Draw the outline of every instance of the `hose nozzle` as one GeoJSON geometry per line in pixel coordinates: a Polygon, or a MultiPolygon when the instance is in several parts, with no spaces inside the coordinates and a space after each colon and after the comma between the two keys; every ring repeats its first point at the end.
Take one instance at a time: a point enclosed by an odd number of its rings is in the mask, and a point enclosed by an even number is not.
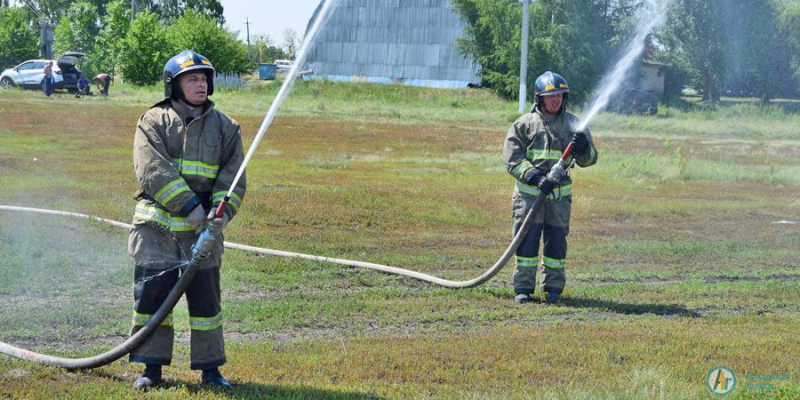
{"type": "Polygon", "coordinates": [[[214,244],[215,240],[215,235],[210,230],[206,229],[201,234],[197,240],[192,247],[192,257],[193,261],[197,261],[201,260],[205,258],[210,254],[214,244]]]}
{"type": "Polygon", "coordinates": [[[547,179],[548,179],[554,182],[560,182],[562,175],[564,172],[567,163],[566,160],[571,154],[573,150],[574,143],[575,142],[571,141],[563,152],[561,157],[557,163],[553,166],[547,175],[547,179]]]}

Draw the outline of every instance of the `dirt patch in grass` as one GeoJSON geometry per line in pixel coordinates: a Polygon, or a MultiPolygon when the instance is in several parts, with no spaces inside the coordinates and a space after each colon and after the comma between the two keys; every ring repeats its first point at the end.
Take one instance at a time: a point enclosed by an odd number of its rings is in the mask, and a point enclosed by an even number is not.
{"type": "Polygon", "coordinates": [[[722,276],[716,277],[708,277],[704,278],[704,282],[709,283],[732,282],[751,282],[768,281],[766,280],[783,282],[792,281],[796,281],[800,279],[800,276],[796,276],[786,275],[780,274],[782,275],[776,275],[761,277],[750,276],[734,277],[726,277],[722,276]]]}

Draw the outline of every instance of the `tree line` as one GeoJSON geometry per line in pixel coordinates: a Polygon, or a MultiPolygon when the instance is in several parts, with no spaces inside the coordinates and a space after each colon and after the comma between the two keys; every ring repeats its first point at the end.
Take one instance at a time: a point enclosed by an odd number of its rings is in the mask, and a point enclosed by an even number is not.
{"type": "MultiPolygon", "coordinates": [[[[86,76],[102,72],[121,73],[126,81],[138,85],[154,84],[160,81],[163,67],[168,59],[182,50],[191,49],[204,55],[212,61],[218,72],[241,73],[253,70],[253,62],[265,62],[290,56],[274,43],[268,35],[255,35],[249,58],[247,45],[237,38],[237,33],[226,28],[222,7],[218,0],[139,0],[132,2],[128,0],[22,0],[22,7],[11,7],[6,0],[0,0],[0,67],[6,68],[39,55],[39,24],[49,23],[54,25],[53,55],[57,57],[67,51],[76,51],[88,54],[81,68],[86,76]],[[135,18],[131,19],[132,5],[136,7],[135,18]]],[[[296,41],[296,35],[289,31],[286,40],[296,41]]]]}
{"type": "MultiPolygon", "coordinates": [[[[665,97],[679,97],[684,86],[696,88],[702,93],[704,100],[715,102],[724,94],[756,96],[765,101],[777,97],[796,97],[800,91],[800,0],[671,0],[666,26],[649,36],[647,58],[666,64],[665,97]]],[[[547,70],[558,71],[566,77],[573,88],[570,92],[580,100],[586,100],[607,68],[615,61],[633,26],[634,15],[648,0],[538,0],[530,6],[530,33],[527,86],[532,88],[536,76],[547,70]]],[[[492,88],[510,100],[518,96],[519,84],[522,7],[518,0],[452,0],[454,8],[467,24],[466,35],[459,42],[460,51],[475,58],[482,67],[481,76],[484,85],[492,88]]]]}
{"type": "MultiPolygon", "coordinates": [[[[22,7],[11,7],[8,0],[0,0],[0,67],[8,67],[38,55],[38,24],[47,21],[55,25],[54,55],[71,50],[89,54],[83,68],[88,73],[121,72],[127,81],[136,84],[153,84],[160,79],[161,69],[168,58],[181,50],[190,48],[207,56],[220,72],[241,73],[252,69],[254,63],[290,57],[266,36],[256,36],[248,60],[247,47],[224,24],[223,9],[218,0],[21,0],[22,7]],[[136,8],[135,18],[131,21],[132,3],[136,8]]],[[[685,86],[697,89],[707,101],[718,101],[722,94],[757,96],[765,101],[778,97],[797,97],[800,92],[800,0],[672,0],[666,25],[649,36],[646,57],[666,65],[665,94],[666,98],[677,98],[685,86]]],[[[637,10],[650,0],[539,0],[531,4],[527,87],[533,87],[536,76],[549,69],[566,76],[573,88],[572,94],[578,101],[587,99],[607,68],[614,62],[631,31],[637,10]]],[[[459,49],[479,62],[483,84],[509,100],[518,97],[522,7],[518,0],[451,0],[453,8],[467,24],[464,36],[459,39],[459,49]]],[[[284,38],[297,46],[295,33],[284,38]]]]}

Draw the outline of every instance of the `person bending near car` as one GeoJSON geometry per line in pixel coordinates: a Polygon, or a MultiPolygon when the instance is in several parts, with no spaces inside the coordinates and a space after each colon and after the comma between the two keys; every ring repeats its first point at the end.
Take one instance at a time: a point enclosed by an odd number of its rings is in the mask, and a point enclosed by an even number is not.
{"type": "Polygon", "coordinates": [[[558,74],[547,71],[535,80],[535,103],[533,109],[520,117],[512,124],[505,138],[503,156],[507,171],[516,179],[516,187],[512,199],[513,231],[516,236],[531,206],[542,193],[546,194],[543,207],[533,216],[534,222],[516,253],[516,267],[513,279],[516,303],[531,302],[536,284],[536,277],[539,266],[539,245],[542,238],[544,243],[541,261],[541,290],[546,293],[545,300],[552,303],[560,301],[565,285],[565,273],[567,250],[567,240],[572,200],[572,181],[568,174],[564,176],[557,182],[546,178],[547,173],[558,161],[570,142],[574,142],[572,156],[567,159],[582,167],[588,167],[596,163],[598,155],[588,130],[573,132],[579,123],[578,118],[565,111],[569,90],[567,81],[558,74]]]}
{"type": "MultiPolygon", "coordinates": [[[[135,133],[133,155],[135,172],[141,188],[136,195],[137,202],[129,242],[129,251],[135,261],[134,284],[134,315],[132,335],[142,328],[156,312],[179,278],[176,260],[186,261],[192,254],[191,249],[204,225],[217,236],[211,255],[201,260],[197,274],[186,290],[191,332],[191,370],[202,370],[202,383],[229,389],[230,383],[220,374],[219,367],[226,363],[223,332],[223,316],[221,308],[220,269],[223,250],[222,230],[238,211],[245,195],[246,177],[242,174],[222,218],[215,218],[216,208],[228,191],[244,159],[240,126],[236,121],[214,108],[214,103],[207,98],[214,93],[214,67],[204,56],[191,51],[183,51],[170,59],[164,67],[163,76],[165,97],[140,117],[135,133]]],[[[130,362],[146,363],[145,371],[134,383],[134,388],[143,390],[162,382],[162,366],[171,364],[174,336],[171,314],[142,345],[130,353],[130,362]]]]}
{"type": "Polygon", "coordinates": [[[111,77],[105,73],[101,73],[96,75],[93,79],[94,84],[96,85],[99,90],[100,94],[106,96],[108,95],[109,86],[111,81],[111,77]]]}

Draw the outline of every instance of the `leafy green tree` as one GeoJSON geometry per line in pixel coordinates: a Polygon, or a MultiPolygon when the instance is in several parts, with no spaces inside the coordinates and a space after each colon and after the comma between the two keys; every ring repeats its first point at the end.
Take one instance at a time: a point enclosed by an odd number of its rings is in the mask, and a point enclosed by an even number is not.
{"type": "Polygon", "coordinates": [[[216,20],[219,26],[224,26],[225,22],[224,14],[224,8],[219,0],[185,0],[185,8],[206,16],[216,20]]]}
{"type": "Polygon", "coordinates": [[[791,51],[791,66],[795,84],[798,91],[800,91],[800,2],[792,2],[788,4],[785,4],[780,16],[781,31],[784,36],[791,51]]]}
{"type": "Polygon", "coordinates": [[[268,35],[255,35],[254,38],[252,48],[252,59],[257,63],[266,63],[273,62],[277,59],[284,59],[288,58],[288,54],[279,47],[274,45],[274,43],[268,35]]]}
{"type": "Polygon", "coordinates": [[[161,22],[168,25],[182,17],[188,10],[214,19],[218,25],[223,26],[225,22],[223,13],[224,9],[219,0],[161,0],[155,1],[150,0],[141,2],[146,8],[159,14],[161,22]]]}
{"type": "Polygon", "coordinates": [[[107,13],[103,19],[103,26],[97,39],[94,53],[92,59],[95,66],[96,72],[103,72],[114,74],[121,55],[124,49],[125,38],[130,28],[130,11],[127,0],[117,0],[107,5],[107,13]]]}
{"type": "Polygon", "coordinates": [[[124,47],[120,59],[121,71],[125,80],[136,85],[149,85],[158,83],[162,77],[163,67],[168,59],[173,55],[171,49],[167,46],[166,31],[160,23],[157,14],[150,12],[141,12],[136,15],[124,42],[124,47]]]}
{"type": "Polygon", "coordinates": [[[66,51],[78,51],[89,53],[93,51],[96,38],[99,32],[97,8],[87,1],[83,0],[72,4],[56,27],[55,32],[54,54],[60,54],[66,51]]]}
{"type": "Polygon", "coordinates": [[[24,60],[37,57],[38,52],[38,34],[30,28],[24,12],[18,8],[13,8],[3,7],[0,11],[0,67],[10,67],[16,65],[24,60]]]}
{"type": "Polygon", "coordinates": [[[693,84],[702,90],[704,101],[716,102],[720,99],[722,84],[725,74],[725,41],[722,16],[722,5],[717,1],[693,0],[680,0],[672,8],[666,30],[663,36],[664,42],[671,51],[679,53],[690,67],[689,76],[693,84]]]}
{"type": "MultiPolygon", "coordinates": [[[[622,42],[626,27],[625,22],[642,1],[636,0],[542,0],[531,5],[527,82],[527,87],[532,88],[537,76],[549,70],[562,74],[571,85],[571,97],[577,101],[586,99],[609,63],[611,56],[622,42]]],[[[462,52],[473,57],[482,67],[481,76],[484,85],[493,88],[501,95],[507,98],[517,98],[519,85],[522,7],[517,0],[453,0],[453,7],[467,24],[466,37],[459,39],[459,47],[462,52]]]]}
{"type": "Polygon", "coordinates": [[[239,40],[235,34],[218,25],[214,19],[189,10],[188,9],[184,15],[167,28],[167,41],[172,52],[176,53],[182,50],[190,49],[202,54],[212,62],[218,72],[224,72],[243,73],[252,68],[247,57],[246,46],[239,40]]]}
{"type": "Polygon", "coordinates": [[[791,52],[785,37],[781,34],[778,19],[777,3],[760,0],[720,0],[724,6],[721,10],[725,40],[725,76],[722,87],[728,92],[758,96],[765,102],[774,97],[787,94],[785,82],[791,81],[791,52]]]}
{"type": "Polygon", "coordinates": [[[61,17],[66,14],[73,1],[69,0],[21,0],[17,3],[20,3],[24,6],[37,11],[30,14],[31,22],[44,20],[56,24],[60,21],[61,17]]]}
{"type": "MultiPolygon", "coordinates": [[[[484,86],[492,88],[503,97],[512,98],[518,94],[520,64],[519,59],[520,50],[519,45],[521,34],[521,13],[519,5],[514,1],[482,0],[454,0],[452,4],[456,10],[467,24],[465,31],[466,38],[458,38],[458,45],[462,52],[474,58],[481,66],[481,76],[484,86]]],[[[531,53],[541,52],[546,49],[549,57],[556,54],[549,40],[541,40],[537,43],[539,48],[531,53]]],[[[539,39],[538,35],[534,35],[534,40],[539,39]]]]}

